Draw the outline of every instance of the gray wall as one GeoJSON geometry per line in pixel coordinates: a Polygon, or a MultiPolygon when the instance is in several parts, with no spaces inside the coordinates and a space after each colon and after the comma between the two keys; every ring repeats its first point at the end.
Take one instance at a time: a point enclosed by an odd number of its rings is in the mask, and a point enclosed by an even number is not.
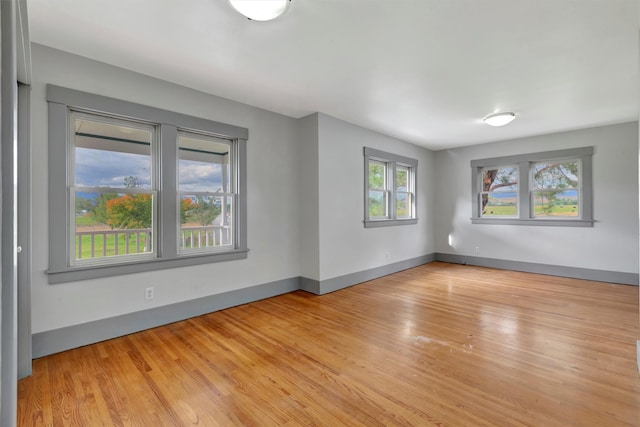
{"type": "Polygon", "coordinates": [[[434,152],[348,123],[324,114],[319,114],[319,268],[320,280],[325,280],[398,262],[423,256],[434,252],[433,238],[434,234],[434,152]],[[364,229],[364,206],[363,145],[418,160],[418,224],[373,228],[364,229]]]}
{"type": "Polygon", "coordinates": [[[300,250],[301,272],[302,276],[316,281],[320,280],[319,265],[319,202],[319,156],[318,113],[299,119],[299,133],[298,144],[299,148],[298,159],[298,179],[300,192],[299,196],[300,204],[300,230],[301,246],[300,250]]]}
{"type": "Polygon", "coordinates": [[[552,134],[441,151],[436,153],[437,200],[435,245],[438,253],[466,255],[497,259],[631,273],[638,273],[638,131],[637,122],[552,134]],[[594,146],[593,165],[593,207],[595,223],[593,228],[519,226],[471,224],[471,175],[470,160],[530,153],[583,146],[594,146]],[[448,240],[450,233],[454,243],[450,246],[448,240]],[[480,247],[480,253],[476,254],[475,247],[480,247]]]}
{"type": "Polygon", "coordinates": [[[37,333],[199,298],[293,277],[300,276],[299,201],[297,154],[297,121],[291,118],[210,95],[77,56],[34,44],[32,102],[33,122],[33,235],[36,242],[33,253],[32,316],[33,333],[37,333]],[[61,284],[49,285],[45,273],[48,266],[47,108],[44,85],[48,83],[112,97],[249,128],[248,155],[248,259],[244,260],[119,276],[116,280],[108,278],[61,284]],[[144,287],[155,286],[155,298],[149,302],[144,299],[144,287]]]}

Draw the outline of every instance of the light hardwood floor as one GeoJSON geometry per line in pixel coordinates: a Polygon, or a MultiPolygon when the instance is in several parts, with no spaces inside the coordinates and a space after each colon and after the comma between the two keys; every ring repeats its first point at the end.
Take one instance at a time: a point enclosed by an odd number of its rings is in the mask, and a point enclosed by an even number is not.
{"type": "Polygon", "coordinates": [[[19,425],[138,426],[298,426],[412,425],[417,426],[640,426],[640,385],[635,350],[638,337],[638,287],[634,287],[440,263],[433,263],[319,297],[299,291],[35,360],[31,377],[19,381],[19,425]]]}

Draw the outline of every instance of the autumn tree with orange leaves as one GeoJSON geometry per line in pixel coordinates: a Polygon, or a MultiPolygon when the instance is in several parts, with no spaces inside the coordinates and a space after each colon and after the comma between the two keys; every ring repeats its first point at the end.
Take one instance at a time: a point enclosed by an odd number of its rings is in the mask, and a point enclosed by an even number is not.
{"type": "Polygon", "coordinates": [[[151,227],[152,215],[152,196],[149,194],[126,194],[119,197],[106,201],[107,220],[107,224],[113,228],[126,229],[145,229],[151,227]]]}

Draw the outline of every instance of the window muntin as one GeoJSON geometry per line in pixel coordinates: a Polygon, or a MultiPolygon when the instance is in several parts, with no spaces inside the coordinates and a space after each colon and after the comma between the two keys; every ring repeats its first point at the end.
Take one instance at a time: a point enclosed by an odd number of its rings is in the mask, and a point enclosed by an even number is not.
{"type": "Polygon", "coordinates": [[[179,221],[178,249],[180,253],[225,250],[235,247],[234,216],[236,195],[234,173],[234,158],[233,141],[219,138],[211,135],[197,134],[181,131],[178,135],[178,194],[180,210],[179,221]]]}
{"type": "Polygon", "coordinates": [[[365,166],[365,227],[375,227],[417,223],[416,190],[417,160],[385,152],[364,146],[365,166]]]}
{"type": "Polygon", "coordinates": [[[480,198],[481,214],[482,217],[518,217],[518,176],[519,172],[517,164],[510,166],[489,167],[482,170],[480,198]]]}
{"type": "Polygon", "coordinates": [[[533,217],[538,218],[552,217],[561,218],[580,218],[580,160],[566,160],[562,161],[553,161],[539,162],[532,165],[531,170],[532,177],[531,202],[533,209],[533,217]]]}
{"type": "Polygon", "coordinates": [[[127,261],[138,258],[155,256],[155,247],[153,239],[156,186],[154,176],[152,149],[156,139],[156,128],[152,125],[83,112],[73,111],[69,114],[69,138],[72,156],[69,169],[70,195],[69,221],[71,233],[70,265],[87,265],[127,261]]]}

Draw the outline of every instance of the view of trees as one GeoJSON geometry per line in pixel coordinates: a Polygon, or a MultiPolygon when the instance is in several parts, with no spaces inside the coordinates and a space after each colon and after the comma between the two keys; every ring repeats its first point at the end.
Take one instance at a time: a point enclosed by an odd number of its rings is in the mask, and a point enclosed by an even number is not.
{"type": "Polygon", "coordinates": [[[518,174],[518,168],[514,166],[508,166],[492,169],[484,169],[482,177],[482,212],[483,216],[515,216],[517,213],[517,196],[518,174]]]}
{"type": "Polygon", "coordinates": [[[373,218],[386,216],[386,203],[385,180],[385,174],[386,168],[383,162],[370,161],[369,164],[368,174],[369,184],[369,216],[373,218]]]}
{"type": "Polygon", "coordinates": [[[383,162],[374,160],[370,160],[368,170],[369,194],[368,193],[369,213],[369,218],[379,218],[388,216],[387,207],[388,202],[387,197],[389,191],[395,191],[395,218],[409,218],[411,215],[411,199],[408,193],[409,189],[410,169],[411,168],[399,165],[395,166],[395,175],[393,185],[389,185],[386,181],[386,175],[388,171],[387,165],[383,162]]]}
{"type": "Polygon", "coordinates": [[[535,188],[534,197],[534,208],[536,215],[551,215],[562,212],[564,214],[570,216],[578,216],[577,207],[578,200],[577,193],[574,189],[578,188],[578,162],[573,162],[538,164],[533,167],[535,188]],[[566,209],[569,205],[573,209],[566,209]]]}
{"type": "Polygon", "coordinates": [[[215,197],[198,195],[191,198],[184,198],[189,201],[187,208],[185,211],[185,218],[190,222],[196,222],[203,226],[206,225],[210,225],[213,221],[220,213],[220,203],[218,203],[215,197]]]}
{"type": "MultiPolygon", "coordinates": [[[[152,227],[152,210],[153,202],[151,194],[109,193],[101,193],[94,197],[76,197],[76,215],[81,216],[86,216],[92,223],[109,225],[113,229],[146,229],[152,227]]],[[[203,226],[211,224],[221,211],[220,204],[215,197],[207,196],[193,196],[182,198],[180,204],[180,224],[192,222],[203,226]]],[[[142,186],[139,180],[132,175],[124,179],[125,188],[138,188],[142,186]]]]}
{"type": "MultiPolygon", "coordinates": [[[[539,163],[534,165],[532,169],[533,179],[533,196],[534,212],[536,216],[551,216],[555,215],[570,216],[578,216],[578,193],[577,195],[579,166],[577,161],[539,163]]],[[[518,173],[517,167],[502,167],[493,169],[487,169],[483,171],[482,180],[482,216],[501,215],[515,215],[517,211],[517,195],[518,173]]]]}
{"type": "Polygon", "coordinates": [[[407,194],[408,186],[409,170],[410,169],[398,166],[396,170],[395,182],[396,186],[396,218],[406,218],[410,217],[410,206],[408,203],[408,198],[407,194]]]}

